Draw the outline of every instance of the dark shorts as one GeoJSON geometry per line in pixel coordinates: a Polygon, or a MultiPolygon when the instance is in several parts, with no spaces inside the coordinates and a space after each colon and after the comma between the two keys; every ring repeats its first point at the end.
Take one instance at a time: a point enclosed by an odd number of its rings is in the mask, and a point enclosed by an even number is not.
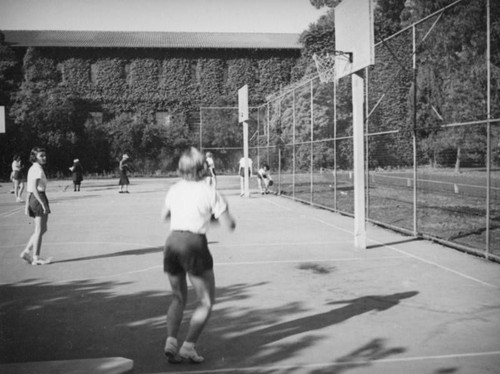
{"type": "MultiPolygon", "coordinates": [[[[244,171],[246,169],[242,168],[241,168],[239,172],[239,175],[242,177],[244,177],[245,174],[244,171]]],[[[250,169],[248,169],[247,175],[250,176],[250,169]]]]}
{"type": "Polygon", "coordinates": [[[23,175],[21,171],[20,171],[17,170],[12,172],[12,178],[13,180],[22,181],[23,179],[23,175]]]}
{"type": "MultiPolygon", "coordinates": [[[[30,193],[29,198],[28,212],[30,217],[34,218],[44,216],[42,205],[40,203],[32,193],[30,193]]],[[[41,192],[39,191],[40,198],[43,200],[45,205],[48,211],[44,214],[48,214],[50,213],[50,208],[48,200],[46,195],[45,192],[41,192]]]]}
{"type": "Polygon", "coordinates": [[[213,259],[209,250],[205,234],[196,234],[186,231],[173,231],[167,239],[164,249],[164,271],[174,275],[189,273],[198,276],[202,275],[206,271],[213,269],[213,259]]]}

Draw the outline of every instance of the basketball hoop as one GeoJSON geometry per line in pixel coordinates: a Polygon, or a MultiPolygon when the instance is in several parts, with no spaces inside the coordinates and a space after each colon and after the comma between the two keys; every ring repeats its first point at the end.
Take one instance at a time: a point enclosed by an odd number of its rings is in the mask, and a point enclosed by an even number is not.
{"type": "Polygon", "coordinates": [[[313,54],[313,59],[316,65],[320,80],[323,83],[333,82],[336,78],[335,70],[337,57],[340,56],[347,61],[352,62],[352,53],[337,51],[332,54],[328,53],[320,54],[313,54]]]}
{"type": "Polygon", "coordinates": [[[330,55],[329,53],[321,54],[313,54],[312,57],[315,63],[320,80],[322,83],[333,82],[335,78],[335,55],[330,55]]]}

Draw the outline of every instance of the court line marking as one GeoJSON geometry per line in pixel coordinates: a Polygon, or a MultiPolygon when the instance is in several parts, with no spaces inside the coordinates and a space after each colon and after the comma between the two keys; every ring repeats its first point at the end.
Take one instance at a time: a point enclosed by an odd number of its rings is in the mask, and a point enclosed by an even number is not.
{"type": "Polygon", "coordinates": [[[235,367],[222,369],[185,371],[169,372],[171,374],[179,374],[183,373],[196,374],[202,374],[217,373],[257,371],[268,372],[278,370],[286,370],[327,367],[340,367],[348,365],[376,365],[381,363],[390,364],[411,362],[437,360],[453,359],[462,358],[479,357],[500,355],[500,351],[491,351],[487,352],[476,352],[456,354],[420,356],[386,359],[362,360],[358,360],[342,362],[318,363],[298,365],[285,365],[259,366],[240,368],[235,367]]]}
{"type": "Polygon", "coordinates": [[[436,267],[464,278],[478,283],[491,288],[499,289],[500,287],[487,282],[476,278],[461,272],[439,264],[435,262],[431,261],[409,253],[405,251],[383,243],[373,240],[374,241],[394,251],[407,255],[407,256],[415,259],[427,264],[432,265],[436,267]]]}
{"type": "MultiPolygon", "coordinates": [[[[274,261],[259,261],[237,262],[226,262],[214,263],[214,265],[219,266],[244,265],[257,265],[280,264],[308,263],[329,262],[336,262],[359,261],[365,261],[368,259],[364,257],[354,257],[352,258],[340,258],[322,259],[296,260],[274,261]]],[[[370,260],[377,260],[398,259],[407,258],[407,256],[400,255],[402,256],[386,256],[375,258],[370,258],[370,260]]]]}
{"type": "MultiPolygon", "coordinates": [[[[401,250],[374,239],[369,239],[378,244],[388,248],[399,253],[401,253],[409,257],[430,265],[434,266],[442,270],[452,273],[461,277],[475,282],[494,289],[499,289],[500,287],[473,277],[466,274],[437,263],[433,261],[427,260],[418,256],[409,253],[403,250],[401,250]]],[[[315,220],[328,226],[333,227],[339,230],[353,234],[353,232],[342,228],[336,225],[327,222],[321,219],[314,217],[308,217],[308,218],[315,220]]],[[[290,211],[294,210],[293,209],[285,207],[282,207],[290,211]]],[[[268,200],[270,202],[278,206],[282,206],[268,200]]]]}
{"type": "Polygon", "coordinates": [[[209,239],[209,246],[212,247],[226,248],[239,247],[252,247],[285,246],[290,246],[313,245],[332,245],[346,243],[352,243],[352,240],[340,241],[322,241],[312,242],[308,241],[300,242],[282,242],[268,243],[270,242],[262,243],[252,243],[236,244],[232,245],[230,244],[226,244],[210,243],[209,239]]]}
{"type": "Polygon", "coordinates": [[[0,216],[2,218],[6,218],[11,216],[17,213],[22,211],[25,208],[21,207],[16,207],[15,209],[5,212],[1,213],[0,216]]]}

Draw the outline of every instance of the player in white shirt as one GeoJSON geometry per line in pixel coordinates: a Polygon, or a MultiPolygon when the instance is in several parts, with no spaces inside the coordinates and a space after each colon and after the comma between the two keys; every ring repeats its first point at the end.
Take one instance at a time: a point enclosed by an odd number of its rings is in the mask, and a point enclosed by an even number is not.
{"type": "Polygon", "coordinates": [[[35,226],[34,231],[20,257],[25,261],[34,265],[44,265],[50,262],[50,259],[45,260],[39,257],[41,252],[42,238],[47,229],[48,216],[50,212],[50,206],[46,195],[47,179],[43,167],[46,163],[46,151],[42,148],[36,147],[31,150],[30,161],[33,163],[28,172],[27,183],[27,192],[28,196],[26,200],[25,213],[34,219],[35,226]]]}
{"type": "MultiPolygon", "coordinates": [[[[242,157],[239,162],[239,166],[240,186],[240,196],[244,196],[244,178],[245,172],[244,174],[245,168],[245,157],[242,157]]],[[[248,177],[250,177],[253,175],[252,170],[253,161],[249,157],[247,158],[248,162],[248,177]]]]}
{"type": "Polygon", "coordinates": [[[196,363],[204,362],[204,358],[197,353],[195,345],[202,331],[210,316],[215,299],[215,281],[213,269],[213,260],[207,244],[206,234],[212,218],[218,219],[233,231],[235,227],[235,221],[229,213],[227,203],[214,187],[206,183],[205,178],[207,174],[205,158],[196,148],[192,147],[181,156],[179,161],[178,172],[182,179],[171,187],[167,193],[161,215],[162,220],[170,219],[170,232],[164,248],[164,270],[168,276],[172,290],[172,300],[167,313],[167,336],[164,351],[170,363],[181,362],[183,358],[196,363]],[[192,315],[186,339],[179,350],[177,338],[187,300],[187,285],[186,274],[194,288],[199,300],[199,305],[192,315]]]}
{"type": "Polygon", "coordinates": [[[209,184],[212,184],[215,189],[217,185],[217,183],[215,168],[215,164],[213,159],[213,155],[211,152],[207,152],[206,155],[206,159],[208,170],[208,176],[209,184]]]}

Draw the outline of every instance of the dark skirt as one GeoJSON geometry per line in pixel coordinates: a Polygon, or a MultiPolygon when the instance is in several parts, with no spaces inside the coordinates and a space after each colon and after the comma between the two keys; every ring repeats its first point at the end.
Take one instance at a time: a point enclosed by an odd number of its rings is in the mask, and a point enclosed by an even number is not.
{"type": "Polygon", "coordinates": [[[119,185],[128,185],[130,184],[129,179],[126,173],[120,172],[119,185]]]}
{"type": "Polygon", "coordinates": [[[50,213],[50,208],[48,200],[46,195],[45,192],[40,192],[39,190],[39,194],[47,209],[47,210],[44,214],[43,209],[43,208],[39,201],[36,198],[33,193],[30,193],[29,198],[28,212],[30,217],[34,218],[36,217],[40,217],[50,213]]]}
{"type": "Polygon", "coordinates": [[[12,178],[13,180],[22,181],[23,179],[23,175],[21,171],[17,170],[16,170],[12,172],[12,178]]]}

